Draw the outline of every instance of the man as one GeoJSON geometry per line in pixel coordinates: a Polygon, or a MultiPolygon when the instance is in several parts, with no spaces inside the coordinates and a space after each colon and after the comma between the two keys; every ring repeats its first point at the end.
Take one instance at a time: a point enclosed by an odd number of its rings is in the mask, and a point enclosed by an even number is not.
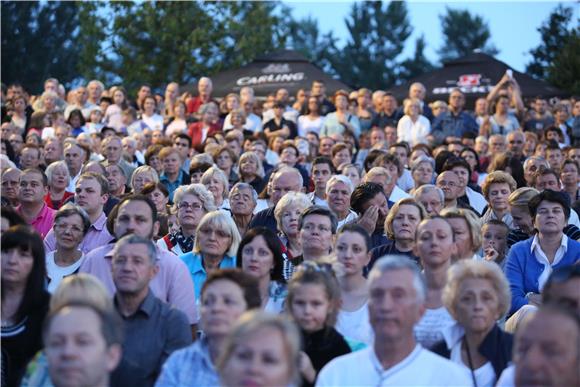
{"type": "Polygon", "coordinates": [[[100,102],[104,89],[103,83],[97,80],[93,80],[88,83],[87,87],[88,95],[87,101],[91,106],[91,110],[93,106],[94,107],[99,106],[100,102]]]}
{"type": "Polygon", "coordinates": [[[198,84],[198,96],[193,98],[187,102],[187,114],[195,116],[198,120],[202,118],[201,117],[198,112],[200,107],[209,102],[213,100],[211,96],[213,89],[213,85],[211,79],[207,77],[200,77],[198,84]]]}
{"type": "Polygon", "coordinates": [[[71,142],[68,142],[64,147],[64,156],[67,167],[71,178],[66,190],[70,192],[75,192],[76,184],[80,176],[83,165],[88,159],[88,153],[86,149],[79,145],[71,142]]]}
{"type": "Polygon", "coordinates": [[[83,85],[74,90],[72,95],[73,103],[69,104],[66,108],[64,112],[64,116],[65,120],[68,120],[70,113],[74,110],[80,110],[85,120],[89,120],[92,107],[90,103],[87,101],[88,95],[87,90],[83,85]]]}
{"type": "Polygon", "coordinates": [[[90,303],[75,302],[64,305],[53,311],[47,316],[43,330],[44,352],[46,358],[50,380],[55,387],[74,386],[110,386],[110,375],[120,362],[122,350],[121,345],[123,332],[119,316],[112,310],[101,310],[90,303]]]}
{"type": "Polygon", "coordinates": [[[332,158],[332,148],[336,143],[336,142],[332,137],[324,136],[320,138],[319,143],[319,148],[318,152],[319,156],[324,156],[330,159],[332,158]]]}
{"type": "Polygon", "coordinates": [[[19,195],[20,179],[22,172],[19,168],[7,168],[2,174],[2,179],[1,194],[2,200],[12,207],[17,207],[19,202],[18,195],[19,195]]]}
{"type": "Polygon", "coordinates": [[[190,137],[183,133],[179,133],[181,134],[176,135],[173,141],[173,146],[178,152],[180,157],[183,161],[180,169],[186,173],[189,173],[190,161],[190,156],[192,148],[192,141],[190,137]]]}
{"type": "Polygon", "coordinates": [[[366,182],[357,186],[351,195],[350,202],[350,207],[355,211],[359,218],[357,222],[362,227],[371,235],[372,245],[369,250],[386,242],[386,238],[384,234],[384,222],[389,211],[389,203],[381,185],[377,183],[370,182],[366,182]]]}
{"type": "Polygon", "coordinates": [[[277,223],[274,216],[274,210],[276,205],[283,195],[289,192],[303,192],[303,177],[297,169],[288,167],[283,167],[276,171],[272,177],[270,185],[270,200],[273,205],[269,208],[261,211],[256,214],[255,215],[250,223],[249,228],[261,227],[265,227],[273,230],[277,229],[277,223]]]}
{"type": "Polygon", "coordinates": [[[303,252],[302,257],[296,257],[298,261],[311,261],[315,262],[327,255],[332,251],[334,239],[337,228],[337,217],[326,207],[316,206],[312,206],[303,211],[299,219],[299,237],[303,252]]]}
{"type": "Polygon", "coordinates": [[[262,121],[260,117],[253,112],[254,102],[255,102],[253,94],[242,94],[240,91],[241,99],[241,106],[243,109],[246,116],[246,122],[243,128],[254,133],[262,132],[262,121]]]}
{"type": "Polygon", "coordinates": [[[408,168],[408,159],[410,152],[408,144],[404,142],[400,142],[389,145],[389,152],[394,155],[398,158],[402,167],[401,169],[399,178],[397,180],[396,185],[404,191],[408,192],[413,189],[415,184],[410,170],[408,168]]]}
{"type": "Polygon", "coordinates": [[[369,318],[375,337],[374,343],[371,347],[336,358],[326,365],[319,373],[316,382],[316,386],[351,386],[356,385],[375,386],[379,385],[402,386],[436,385],[441,386],[467,386],[472,384],[467,372],[458,365],[425,349],[415,341],[414,327],[420,320],[425,312],[426,286],[425,281],[417,265],[407,258],[396,256],[387,256],[377,261],[369,274],[369,318]]]}
{"type": "MultiPolygon", "coordinates": [[[[13,133],[8,136],[8,140],[13,149],[15,155],[19,155],[22,150],[24,146],[24,140],[22,135],[18,133],[13,133]]],[[[1,136],[5,139],[7,137],[1,136]]]]}
{"type": "Polygon", "coordinates": [[[522,162],[524,162],[525,158],[523,151],[525,142],[525,137],[524,133],[518,130],[511,132],[507,135],[507,150],[512,153],[512,155],[518,159],[522,162]]]}
{"type": "Polygon", "coordinates": [[[562,150],[556,142],[550,141],[546,149],[546,158],[549,164],[550,168],[556,171],[556,172],[560,172],[562,164],[564,160],[563,153],[562,155],[562,150]]]}
{"type": "Polygon", "coordinates": [[[543,97],[539,96],[534,99],[533,105],[533,110],[530,112],[529,117],[524,124],[524,130],[529,131],[535,133],[540,136],[543,134],[544,129],[554,124],[554,119],[548,111],[548,103],[543,97]]]}
{"type": "Polygon", "coordinates": [[[320,156],[313,161],[311,174],[314,185],[314,191],[308,194],[308,197],[313,205],[328,207],[326,193],[327,183],[329,180],[336,172],[331,160],[326,157],[320,156]]]}
{"type": "Polygon", "coordinates": [[[163,171],[160,176],[160,182],[165,185],[169,192],[169,200],[173,202],[173,195],[178,186],[190,184],[190,178],[189,174],[183,171],[181,167],[183,163],[178,149],[171,147],[164,147],[159,153],[159,157],[163,165],[163,171]]]}
{"type": "Polygon", "coordinates": [[[118,164],[110,164],[104,168],[106,169],[105,176],[109,185],[109,194],[111,197],[119,199],[126,193],[127,189],[126,185],[127,183],[127,179],[123,170],[118,164]]]}
{"type": "Polygon", "coordinates": [[[491,155],[493,155],[505,152],[506,148],[506,140],[504,136],[499,134],[497,134],[489,137],[489,151],[491,155]]]}
{"type": "Polygon", "coordinates": [[[41,161],[41,150],[37,146],[29,144],[23,147],[20,153],[19,157],[20,165],[21,169],[35,169],[39,168],[41,161]]]}
{"type": "Polygon", "coordinates": [[[151,240],[134,235],[127,235],[118,241],[113,249],[112,268],[113,281],[117,290],[114,297],[114,307],[123,319],[125,331],[125,338],[123,344],[123,358],[129,362],[137,365],[139,374],[144,375],[148,385],[152,386],[159,374],[162,366],[166,359],[176,350],[191,344],[192,338],[188,320],[184,313],[158,299],[149,288],[150,283],[159,270],[157,263],[157,248],[151,240]]]}
{"type": "Polygon", "coordinates": [[[555,191],[560,191],[561,187],[558,173],[554,170],[549,168],[541,168],[534,174],[532,182],[534,188],[541,192],[547,189],[555,191]]]}
{"type": "MultiPolygon", "coordinates": [[[[109,198],[109,190],[108,183],[104,176],[93,172],[88,172],[82,174],[78,181],[76,186],[74,199],[75,203],[84,209],[88,214],[91,224],[89,229],[79,246],[79,249],[86,254],[93,250],[110,242],[114,238],[106,228],[107,217],[104,211],[104,206],[109,198]]],[[[49,231],[44,240],[45,250],[49,252],[56,250],[56,239],[53,229],[49,231]]]]}
{"type": "Polygon", "coordinates": [[[121,138],[117,136],[110,136],[105,138],[102,142],[102,146],[103,154],[105,157],[105,161],[102,162],[105,167],[112,164],[118,164],[120,168],[122,168],[125,173],[126,178],[130,181],[133,171],[136,169],[123,159],[122,154],[123,151],[121,138]]]}
{"type": "Polygon", "coordinates": [[[451,171],[444,171],[437,176],[436,182],[436,186],[443,192],[444,198],[444,204],[443,208],[449,208],[458,207],[459,204],[457,200],[459,187],[460,186],[459,179],[457,175],[451,171]]]}
{"type": "Polygon", "coordinates": [[[427,212],[428,216],[433,216],[438,215],[443,208],[445,204],[445,195],[442,189],[434,185],[430,184],[426,184],[419,187],[414,191],[413,195],[415,199],[423,205],[427,212]]]}
{"type": "Polygon", "coordinates": [[[318,98],[319,102],[319,111],[320,115],[325,116],[329,113],[336,110],[334,104],[327,99],[326,94],[326,89],[324,81],[320,80],[316,80],[312,82],[311,92],[311,96],[318,98]]]}
{"type": "Polygon", "coordinates": [[[465,95],[457,88],[450,93],[449,100],[449,111],[444,113],[440,114],[433,124],[432,133],[437,143],[449,142],[455,139],[461,140],[460,139],[464,132],[473,132],[477,133],[479,128],[473,117],[463,110],[465,103],[465,95]]]}
{"type": "MultiPolygon", "coordinates": [[[[476,210],[475,214],[483,214],[484,210],[487,205],[487,202],[483,196],[483,195],[468,186],[469,181],[471,181],[471,170],[469,164],[462,158],[450,158],[443,164],[443,171],[452,171],[459,177],[459,187],[457,197],[459,202],[463,202],[464,205],[471,207],[476,210]]],[[[459,206],[463,208],[467,207],[459,206]]]]}
{"type": "MultiPolygon", "coordinates": [[[[275,101],[283,106],[283,113],[282,115],[284,119],[292,122],[295,124],[297,123],[297,119],[299,112],[292,108],[289,104],[289,94],[288,90],[284,88],[281,88],[276,91],[275,101]]],[[[264,124],[271,120],[274,116],[274,109],[269,109],[261,114],[263,115],[262,121],[264,124]]]]}
{"type": "Polygon", "coordinates": [[[20,214],[27,223],[34,227],[35,230],[44,238],[52,229],[54,222],[56,211],[48,207],[45,202],[44,198],[48,192],[48,183],[46,175],[41,171],[37,169],[26,169],[21,173],[19,185],[18,198],[20,205],[15,208],[16,212],[20,214]]]}
{"type": "MultiPolygon", "coordinates": [[[[189,322],[192,326],[192,332],[196,333],[197,315],[193,283],[186,266],[179,258],[169,251],[160,249],[157,251],[159,271],[151,281],[150,286],[155,296],[183,311],[187,316],[189,322]]],[[[157,234],[159,224],[155,204],[147,197],[140,195],[130,195],[123,199],[111,214],[111,226],[116,238],[120,239],[127,234],[131,234],[152,240],[153,236],[157,234]]],[[[100,280],[112,296],[116,292],[111,272],[111,261],[113,254],[114,243],[107,244],[103,244],[86,255],[85,260],[81,266],[80,271],[94,275],[100,280]]]]}
{"type": "Polygon", "coordinates": [[[383,98],[384,94],[385,96],[385,91],[381,90],[377,90],[372,93],[371,102],[372,100],[372,109],[374,115],[382,110],[383,98]]]}
{"type": "Polygon", "coordinates": [[[391,124],[387,124],[384,129],[386,146],[389,147],[397,142],[397,127],[391,124]]]}
{"type": "Polygon", "coordinates": [[[396,127],[398,122],[402,115],[397,109],[397,102],[394,96],[389,92],[383,94],[380,110],[377,113],[373,118],[371,122],[371,127],[377,127],[383,130],[387,125],[396,127]]]}
{"type": "Polygon", "coordinates": [[[44,147],[44,165],[47,166],[54,162],[58,161],[63,160],[64,156],[62,144],[57,139],[51,138],[46,140],[44,147]]]}
{"type": "Polygon", "coordinates": [[[333,175],[328,181],[326,185],[326,195],[329,209],[336,215],[338,222],[337,229],[340,229],[343,225],[351,222],[357,219],[357,214],[350,209],[350,197],[354,189],[354,187],[350,179],[343,175],[333,175]]]}
{"type": "Polygon", "coordinates": [[[527,159],[523,164],[524,170],[524,178],[527,184],[527,186],[532,187],[535,185],[534,180],[534,176],[538,170],[542,168],[546,169],[550,167],[547,162],[544,158],[536,156],[532,156],[527,159]]]}

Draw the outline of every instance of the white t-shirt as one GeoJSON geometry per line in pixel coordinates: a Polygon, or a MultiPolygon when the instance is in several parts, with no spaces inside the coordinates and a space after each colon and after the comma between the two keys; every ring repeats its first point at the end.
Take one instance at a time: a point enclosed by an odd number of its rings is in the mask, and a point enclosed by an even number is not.
{"type": "Polygon", "coordinates": [[[406,198],[410,198],[411,196],[396,185],[395,185],[393,189],[389,198],[389,200],[395,203],[400,200],[406,198]]]}
{"type": "Polygon", "coordinates": [[[417,341],[426,348],[432,348],[434,344],[444,339],[443,338],[443,330],[448,327],[454,325],[455,321],[444,306],[436,309],[426,309],[425,313],[419,322],[414,328],[415,336],[417,341]]]}
{"type": "Polygon", "coordinates": [[[80,267],[84,260],[85,256],[83,253],[81,256],[76,262],[71,265],[64,267],[57,265],[54,260],[54,256],[55,250],[46,254],[46,264],[47,276],[49,280],[48,289],[47,289],[50,293],[54,293],[63,278],[71,275],[76,273],[80,267]]]}
{"type": "Polygon", "coordinates": [[[163,118],[160,114],[155,114],[149,117],[143,114],[142,117],[142,121],[152,130],[163,130],[163,118]]]}
{"type": "Polygon", "coordinates": [[[318,135],[324,123],[324,117],[320,116],[314,120],[311,120],[306,116],[303,115],[298,117],[298,135],[304,137],[310,132],[314,132],[318,135]]]}
{"type": "Polygon", "coordinates": [[[335,329],[342,335],[347,338],[361,342],[371,346],[374,339],[374,333],[370,324],[368,309],[368,304],[366,301],[358,310],[352,311],[348,311],[341,309],[339,312],[335,329]]]}

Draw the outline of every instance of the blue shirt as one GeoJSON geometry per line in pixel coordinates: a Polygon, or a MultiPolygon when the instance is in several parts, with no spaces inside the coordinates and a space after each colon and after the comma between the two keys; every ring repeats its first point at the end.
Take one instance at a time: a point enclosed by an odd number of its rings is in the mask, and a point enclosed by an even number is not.
{"type": "MultiPolygon", "coordinates": [[[[195,253],[192,252],[179,256],[185,263],[188,268],[194,284],[196,300],[200,300],[202,286],[207,278],[207,273],[202,263],[202,257],[200,253],[195,253]]],[[[219,265],[219,269],[230,268],[236,268],[236,257],[225,255],[219,265]]]]}
{"type": "Polygon", "coordinates": [[[179,186],[184,185],[185,182],[186,184],[185,178],[184,178],[186,174],[184,173],[182,169],[180,169],[179,174],[177,178],[174,182],[170,182],[164,172],[160,175],[160,182],[165,185],[169,193],[169,198],[170,202],[173,202],[173,196],[175,191],[179,186]]]}
{"type": "Polygon", "coordinates": [[[432,133],[436,138],[436,140],[440,143],[444,141],[446,137],[452,136],[457,137],[461,137],[464,133],[471,132],[478,133],[479,127],[474,118],[464,111],[463,111],[456,115],[455,115],[450,112],[442,113],[435,121],[432,128],[432,133]]]}

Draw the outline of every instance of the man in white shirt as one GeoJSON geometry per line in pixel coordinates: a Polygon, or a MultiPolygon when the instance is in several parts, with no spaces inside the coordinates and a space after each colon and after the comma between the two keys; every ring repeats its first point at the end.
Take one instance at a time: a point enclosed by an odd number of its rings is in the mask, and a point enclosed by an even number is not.
{"type": "Polygon", "coordinates": [[[407,258],[398,256],[387,256],[377,261],[369,274],[369,318],[375,337],[374,346],[336,358],[325,366],[318,375],[316,386],[471,386],[469,375],[457,365],[425,349],[415,341],[413,327],[418,323],[425,311],[426,285],[417,265],[407,258]]]}

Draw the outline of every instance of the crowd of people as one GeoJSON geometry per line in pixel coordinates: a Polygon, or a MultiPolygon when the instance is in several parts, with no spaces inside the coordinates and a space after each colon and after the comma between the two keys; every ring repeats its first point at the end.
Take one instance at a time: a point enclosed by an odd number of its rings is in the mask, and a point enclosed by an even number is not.
{"type": "Polygon", "coordinates": [[[121,86],[106,87],[97,79],[68,91],[55,78],[46,79],[41,96],[30,95],[20,84],[2,85],[1,167],[1,336],[2,386],[401,386],[580,386],[580,99],[523,101],[517,81],[507,73],[488,95],[467,106],[464,91],[454,88],[447,101],[426,102],[426,87],[413,83],[403,102],[384,90],[337,91],[329,98],[322,80],[292,96],[283,88],[261,101],[250,86],[217,99],[210,78],[200,77],[196,95],[180,91],[180,85],[172,81],[161,96],[144,84],[133,97],[121,86]]]}

